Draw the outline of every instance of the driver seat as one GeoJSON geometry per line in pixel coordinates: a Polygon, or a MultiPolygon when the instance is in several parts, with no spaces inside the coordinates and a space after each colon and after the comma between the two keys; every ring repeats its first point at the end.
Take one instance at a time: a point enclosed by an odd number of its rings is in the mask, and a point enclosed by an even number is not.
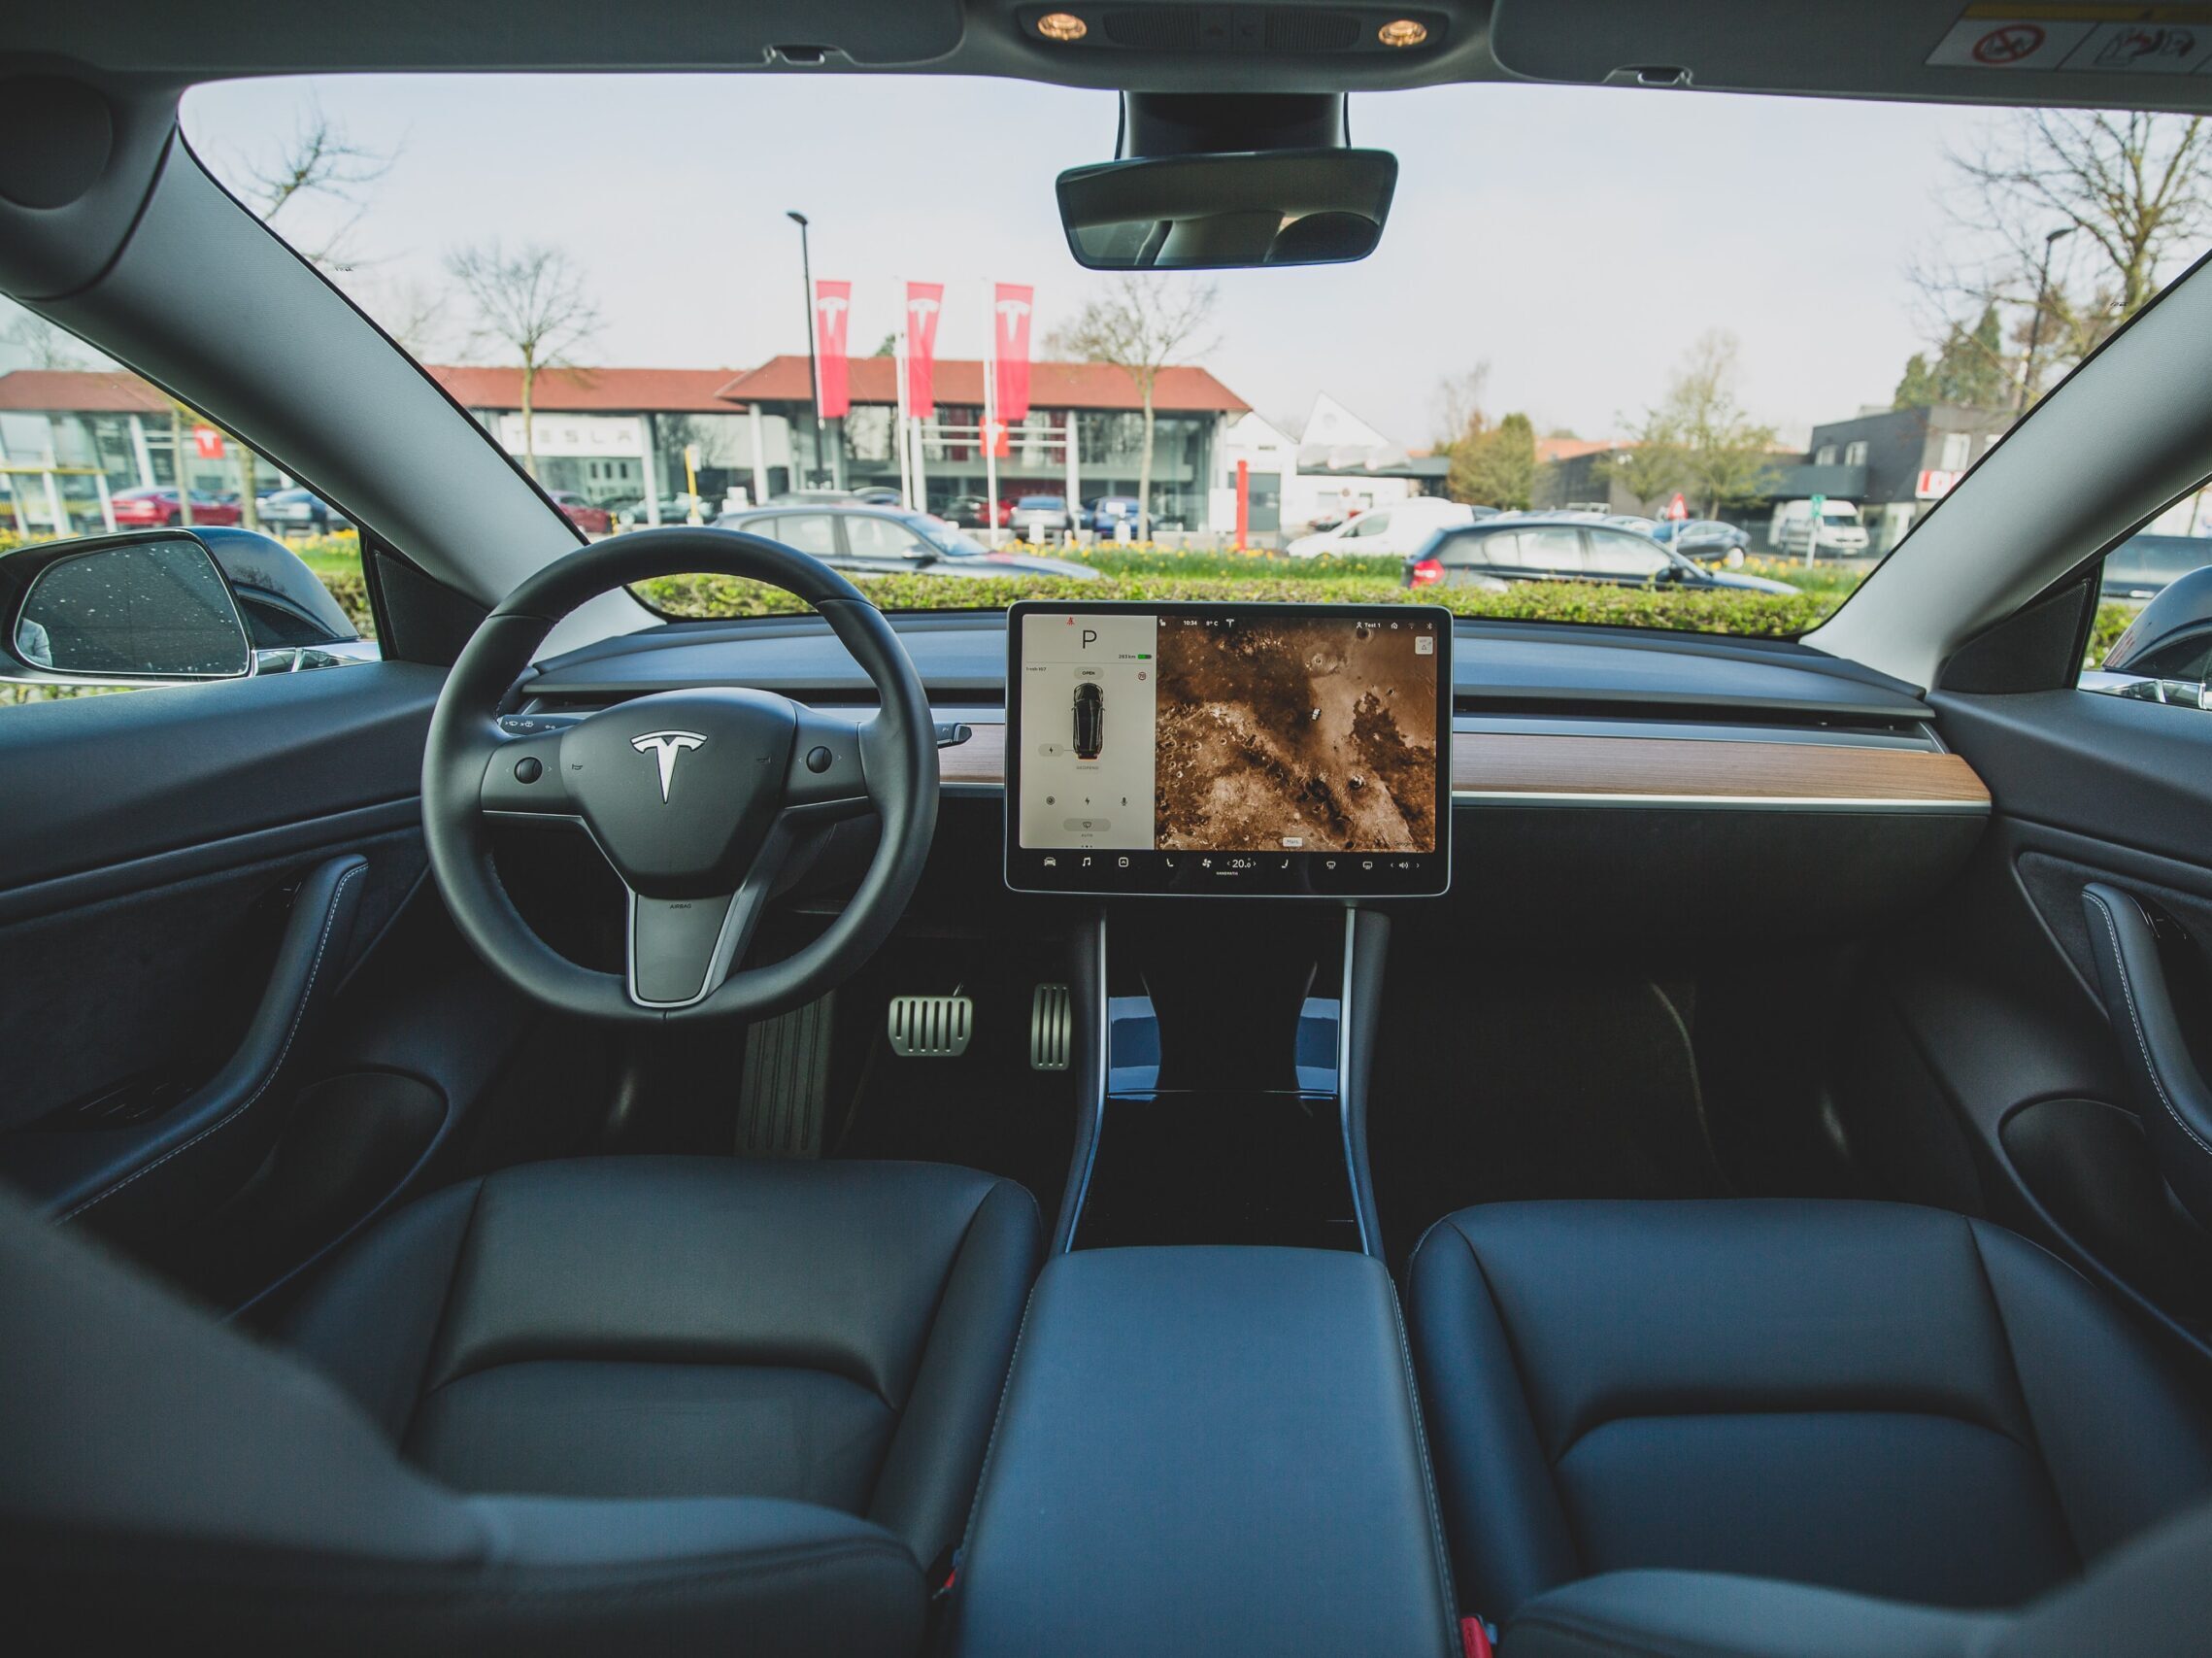
{"type": "Polygon", "coordinates": [[[135,1636],[172,1645],[353,1652],[602,1652],[895,1653],[919,1648],[926,1602],[964,1522],[1041,1244],[1035,1201],[1011,1182],[936,1165],[624,1158],[523,1166],[448,1188],[395,1212],[349,1248],[295,1311],[284,1352],[253,1341],[8,1200],[0,1207],[0,1510],[15,1618],[70,1630],[76,1642],[135,1636]]]}

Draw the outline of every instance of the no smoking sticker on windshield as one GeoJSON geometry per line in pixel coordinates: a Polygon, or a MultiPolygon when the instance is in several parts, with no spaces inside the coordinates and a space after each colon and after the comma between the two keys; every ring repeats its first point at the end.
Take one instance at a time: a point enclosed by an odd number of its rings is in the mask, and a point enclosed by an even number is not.
{"type": "Polygon", "coordinates": [[[1930,66],[2097,74],[2186,74],[2212,70],[2212,5],[2038,5],[2018,0],[1986,0],[1968,7],[1926,60],[1930,66]]]}

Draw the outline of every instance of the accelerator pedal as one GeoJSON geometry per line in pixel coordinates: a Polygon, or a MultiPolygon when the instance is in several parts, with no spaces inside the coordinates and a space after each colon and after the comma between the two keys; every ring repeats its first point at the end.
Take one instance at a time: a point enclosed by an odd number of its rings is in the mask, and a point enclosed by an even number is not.
{"type": "Polygon", "coordinates": [[[747,1030],[736,1134],[736,1155],[748,1157],[820,1158],[821,1151],[823,1118],[831,1056],[834,992],[782,1015],[753,1025],[747,1030]]]}
{"type": "Polygon", "coordinates": [[[956,990],[951,996],[904,996],[891,998],[888,1018],[888,1035],[893,1054],[906,1059],[957,1059],[966,1052],[972,1036],[974,1018],[973,999],[956,990]]]}
{"type": "Polygon", "coordinates": [[[1070,1064],[1073,1018],[1070,987],[1063,983],[1044,983],[1036,986],[1033,994],[1030,1037],[1030,1066],[1036,1071],[1065,1071],[1070,1064]]]}

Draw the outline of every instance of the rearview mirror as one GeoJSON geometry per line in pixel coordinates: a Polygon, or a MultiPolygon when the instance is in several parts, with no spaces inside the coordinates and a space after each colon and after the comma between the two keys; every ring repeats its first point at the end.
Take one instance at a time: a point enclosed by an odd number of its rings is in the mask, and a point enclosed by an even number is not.
{"type": "Polygon", "coordinates": [[[207,548],[188,534],[163,531],[103,540],[70,550],[35,544],[13,553],[0,566],[0,604],[21,591],[7,624],[5,677],[50,683],[151,684],[247,677],[254,667],[249,635],[231,590],[207,548]]]}
{"type": "Polygon", "coordinates": [[[1069,169],[1057,178],[1057,195],[1071,254],[1086,268],[1103,270],[1226,268],[1346,262],[1365,257],[1379,242],[1397,180],[1397,159],[1389,152],[1332,148],[1228,153],[1209,152],[1118,161],[1069,169]]]}

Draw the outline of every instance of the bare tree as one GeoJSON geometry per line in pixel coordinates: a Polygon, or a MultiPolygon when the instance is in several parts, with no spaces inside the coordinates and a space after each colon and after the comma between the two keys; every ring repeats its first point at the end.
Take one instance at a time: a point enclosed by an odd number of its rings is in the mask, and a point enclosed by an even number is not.
{"type": "Polygon", "coordinates": [[[28,311],[19,311],[0,335],[0,343],[24,359],[24,366],[45,370],[78,370],[89,366],[88,358],[79,350],[75,337],[43,317],[28,311]]]}
{"type": "Polygon", "coordinates": [[[1738,341],[1725,330],[1711,330],[1693,343],[1659,405],[1631,424],[1635,460],[1624,459],[1608,470],[1643,501],[1651,499],[1639,486],[1655,484],[1670,472],[1712,518],[1722,506],[1758,499],[1764,493],[1778,437],[1773,427],[1754,423],[1736,400],[1738,341]]]}
{"type": "Polygon", "coordinates": [[[1490,371],[1489,361],[1480,360],[1465,370],[1440,377],[1434,395],[1434,413],[1436,420],[1436,448],[1448,449],[1486,424],[1483,406],[1490,371]]]}
{"type": "Polygon", "coordinates": [[[1111,364],[1129,374],[1141,398],[1143,426],[1139,493],[1139,537],[1149,539],[1151,532],[1151,488],[1156,422],[1155,392],[1158,372],[1210,351],[1215,342],[1210,325],[1218,292],[1213,284],[1152,276],[1123,275],[1090,299],[1072,321],[1052,332],[1047,347],[1064,357],[1111,364]]]}
{"type": "MultiPolygon", "coordinates": [[[[1990,128],[1973,151],[1949,154],[1955,186],[1947,202],[1958,255],[1921,262],[1909,274],[1931,313],[1930,337],[1953,348],[1990,305],[2018,313],[2011,336],[2052,367],[2079,360],[2157,294],[2167,263],[2212,231],[2212,129],[2203,118],[2156,112],[2019,111],[1990,128]],[[2050,283],[2040,278],[2056,231],[2068,238],[2050,283]]],[[[1996,367],[2025,402],[2036,396],[2037,363],[2002,354],[1996,367]]]]}
{"type": "Polygon", "coordinates": [[[534,403],[537,377],[546,369],[575,366],[570,355],[597,332],[602,320],[578,268],[565,253],[543,244],[530,243],[509,254],[497,238],[449,254],[445,267],[474,310],[472,342],[494,344],[519,357],[526,469],[536,477],[534,403]]]}
{"type": "Polygon", "coordinates": [[[397,158],[398,150],[383,151],[354,141],[343,126],[312,99],[302,110],[292,135],[270,157],[246,163],[247,194],[250,204],[264,222],[273,224],[291,204],[318,198],[353,209],[318,246],[299,251],[318,266],[350,265],[343,244],[366,208],[368,187],[385,178],[397,158]]]}

